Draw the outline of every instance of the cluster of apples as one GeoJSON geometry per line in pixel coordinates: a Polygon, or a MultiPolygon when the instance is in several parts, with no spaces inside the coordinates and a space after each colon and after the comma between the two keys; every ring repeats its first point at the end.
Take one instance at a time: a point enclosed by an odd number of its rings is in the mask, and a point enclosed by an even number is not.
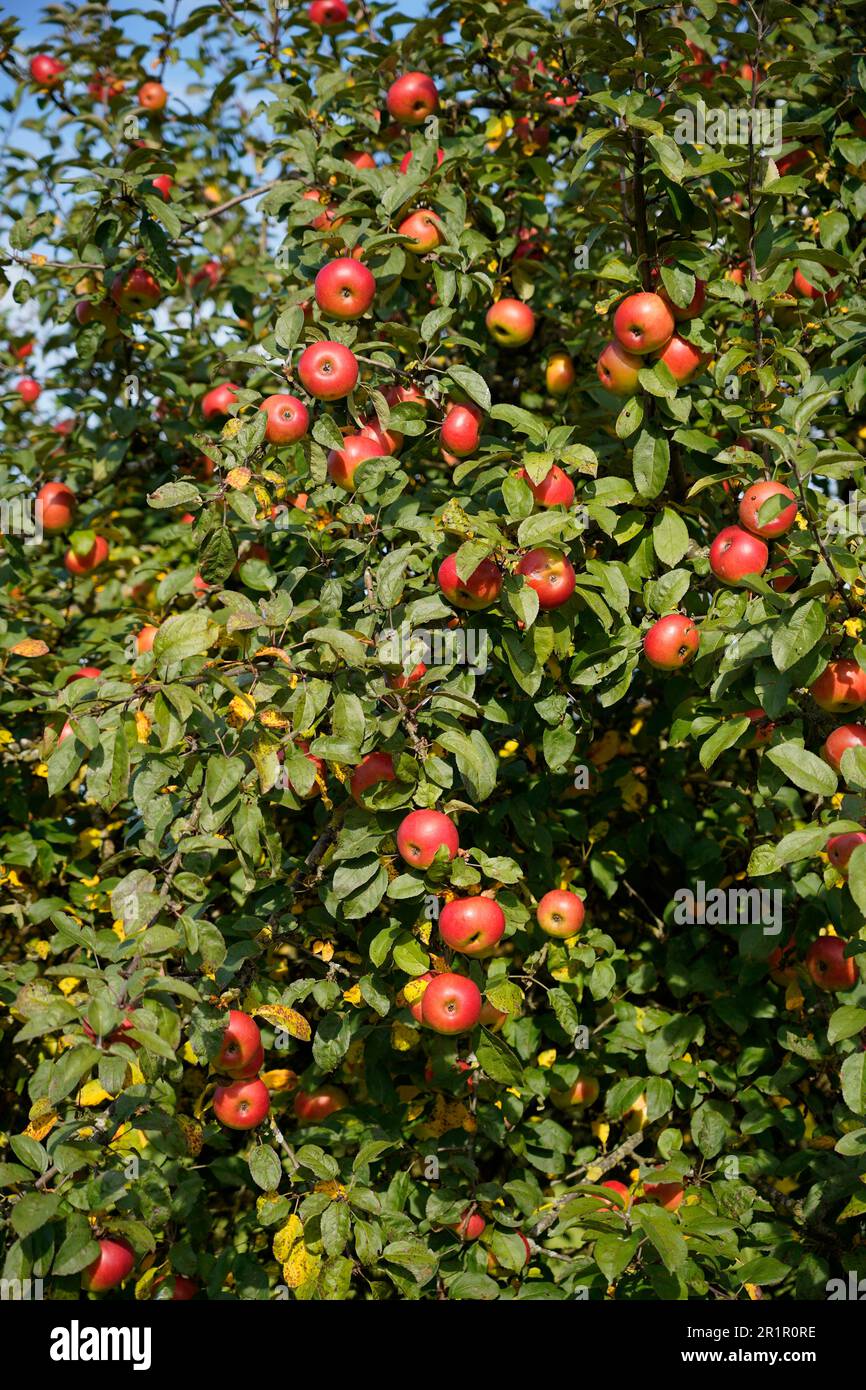
{"type": "MultiPolygon", "coordinates": [[[[53,480],[44,484],[39,490],[36,497],[37,519],[41,520],[44,534],[53,535],[67,531],[74,521],[77,508],[77,496],[67,484],[57,480],[53,480]]],[[[81,554],[70,547],[65,553],[63,563],[68,573],[76,577],[91,573],[107,560],[110,552],[109,542],[103,537],[97,534],[89,550],[81,554]]]]}
{"type": "Polygon", "coordinates": [[[675,331],[677,323],[692,319],[701,312],[705,298],[705,283],[697,279],[694,295],[687,307],[675,305],[665,290],[640,292],[626,297],[616,309],[613,322],[614,337],[601,352],[597,364],[597,376],[604,387],[615,395],[633,396],[639,387],[639,373],[648,361],[663,361],[679,385],[688,384],[704,364],[705,358],[698,348],[675,331]]]}
{"type": "MultiPolygon", "coordinates": [[[[101,1293],[111,1290],[122,1284],[132,1271],[136,1262],[135,1253],[127,1241],[118,1235],[98,1238],[99,1253],[91,1263],[82,1273],[82,1287],[89,1292],[101,1293]]],[[[165,1284],[168,1277],[172,1279],[171,1301],[189,1301],[199,1293],[199,1285],[193,1280],[178,1273],[172,1276],[162,1276],[153,1283],[154,1293],[165,1284]]]]}

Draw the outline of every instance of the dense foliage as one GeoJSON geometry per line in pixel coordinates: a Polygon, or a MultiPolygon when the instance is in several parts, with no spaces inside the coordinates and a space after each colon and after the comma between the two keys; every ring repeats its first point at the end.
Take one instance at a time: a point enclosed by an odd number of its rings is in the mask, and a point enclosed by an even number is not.
{"type": "Polygon", "coordinates": [[[417,22],[363,0],[331,28],[296,6],[225,0],[141,15],[110,4],[49,11],[50,39],[36,51],[4,20],[0,68],[8,80],[4,191],[4,523],[0,641],[2,1190],[6,1279],[42,1278],[47,1298],[74,1298],[106,1238],[132,1251],[133,1272],[109,1297],[170,1297],[181,1275],[207,1298],[825,1298],[827,1280],[863,1268],[866,1144],[865,849],[855,848],[845,875],[826,842],[866,820],[866,749],[850,747],[833,766],[821,746],[848,713],[819,706],[807,691],[833,659],[866,671],[859,495],[864,465],[865,67],[859,5],[585,3],[544,12],[516,0],[434,2],[417,22]],[[643,357],[634,393],[616,398],[595,375],[623,296],[661,289],[681,315],[702,295],[676,332],[700,354],[697,372],[643,357]],[[797,521],[747,583],[720,581],[707,553],[750,485],[774,478],[792,489],[797,521]],[[238,1133],[213,1112],[228,1010],[254,1016],[262,1034],[269,1117],[238,1133]],[[504,912],[505,936],[477,958],[445,946],[437,922],[445,903],[483,893],[504,912]],[[419,1019],[423,985],[443,971],[479,986],[486,1009],[470,1032],[440,1034],[419,1019]],[[376,280],[372,307],[360,318],[339,320],[312,292],[321,267],[351,254],[376,280]],[[321,340],[351,348],[360,371],[353,394],[317,400],[297,373],[301,352],[321,340]],[[461,851],[416,868],[396,848],[406,813],[433,808],[457,825],[461,851]],[[648,664],[642,638],[662,616],[690,617],[701,637],[694,662],[668,670],[648,664]],[[718,919],[701,907],[699,886],[778,891],[778,921],[718,919]],[[410,125],[385,105],[394,81],[421,68],[434,79],[439,109],[410,125]],[[524,557],[540,548],[574,566],[574,594],[553,607],[526,577],[524,557]],[[22,520],[41,486],[56,479],[75,494],[61,527],[32,538],[22,520]],[[562,888],[585,900],[582,930],[562,940],[539,928],[537,901],[562,888]],[[279,392],[305,403],[310,428],[296,443],[273,443],[260,401],[279,392]],[[502,299],[530,305],[534,331],[519,347],[496,341],[485,316],[502,299]],[[811,945],[846,942],[839,992],[805,963],[811,945]],[[480,440],[454,446],[442,422],[461,403],[481,416],[480,440]],[[359,792],[355,769],[372,751],[390,754],[393,776],[359,792]],[[373,447],[356,472],[334,452],[366,422],[373,447]],[[554,464],[574,485],[565,506],[535,501],[554,464]],[[476,611],[459,597],[486,564],[494,600],[476,611]],[[436,583],[440,563],[456,553],[457,603],[436,583]],[[59,75],[29,68],[38,50],[67,65],[59,75]],[[757,113],[782,122],[770,153],[757,113]],[[206,411],[204,395],[226,381],[237,388],[206,411]]]}

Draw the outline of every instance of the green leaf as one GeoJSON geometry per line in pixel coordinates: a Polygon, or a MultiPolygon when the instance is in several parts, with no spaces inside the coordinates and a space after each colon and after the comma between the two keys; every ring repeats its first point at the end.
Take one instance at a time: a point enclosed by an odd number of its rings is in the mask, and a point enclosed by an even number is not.
{"type": "Polygon", "coordinates": [[[667,479],[670,462],[670,448],[666,438],[645,428],[640,433],[633,449],[632,461],[634,482],[640,496],[647,501],[655,498],[663,489],[667,479]]]}
{"type": "Polygon", "coordinates": [[[773,635],[771,647],[772,657],[778,671],[786,671],[795,665],[817,645],[824,633],[826,625],[826,615],[825,606],[815,598],[799,605],[780,618],[773,635]]]}
{"type": "Polygon", "coordinates": [[[489,411],[491,407],[491,397],[489,389],[483,378],[472,369],[464,365],[454,365],[449,368],[447,375],[470,399],[484,411],[489,411]]]}
{"type": "Polygon", "coordinates": [[[632,1208],[632,1222],[640,1228],[658,1253],[663,1263],[670,1273],[677,1273],[683,1269],[688,1255],[688,1248],[684,1238],[677,1226],[674,1216],[659,1206],[649,1203],[643,1203],[632,1208]]]}
{"type": "Polygon", "coordinates": [[[837,786],[837,777],[827,763],[795,742],[788,742],[766,750],[765,756],[783,771],[789,781],[803,790],[826,797],[833,795],[837,786]]]}

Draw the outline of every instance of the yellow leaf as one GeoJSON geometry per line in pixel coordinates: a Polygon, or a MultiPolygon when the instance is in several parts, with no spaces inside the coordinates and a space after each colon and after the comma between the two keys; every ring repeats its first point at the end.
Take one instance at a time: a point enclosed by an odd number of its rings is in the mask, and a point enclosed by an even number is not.
{"type": "Polygon", "coordinates": [[[228,472],[225,479],[227,486],[235,490],[244,490],[248,485],[252,476],[251,470],[246,467],[235,467],[228,472]]]}
{"type": "Polygon", "coordinates": [[[233,727],[237,728],[242,726],[255,715],[256,703],[251,695],[246,694],[232,697],[229,706],[228,723],[233,727]]]}
{"type": "Polygon", "coordinates": [[[45,642],[39,639],[32,639],[28,638],[21,641],[11,648],[12,654],[30,658],[43,656],[49,653],[49,648],[45,642]]]}
{"type": "Polygon", "coordinates": [[[355,984],[349,989],[343,992],[343,997],[344,1001],[355,1006],[359,1006],[363,1003],[363,999],[359,985],[355,984]]]}
{"type": "Polygon", "coordinates": [[[312,943],[312,953],[325,962],[330,962],[334,955],[334,947],[332,942],[328,941],[317,940],[312,943]]]}
{"type": "Polygon", "coordinates": [[[396,1021],[391,1027],[391,1047],[398,1052],[404,1052],[410,1050],[419,1044],[420,1038],[418,1031],[396,1021]]]}
{"type": "Polygon", "coordinates": [[[149,739],[151,728],[151,722],[149,716],[142,710],[136,710],[134,717],[138,743],[146,743],[149,739]]]}
{"type": "Polygon", "coordinates": [[[556,1049],[548,1049],[539,1054],[537,1060],[537,1065],[544,1069],[552,1067],[556,1060],[557,1054],[556,1049]]]}
{"type": "Polygon", "coordinates": [[[26,1136],[40,1142],[45,1138],[59,1121],[59,1116],[53,1109],[32,1119],[23,1132],[26,1136]]]}
{"type": "Polygon", "coordinates": [[[311,1029],[309,1023],[297,1012],[285,1005],[262,1005],[253,1010],[253,1014],[279,1026],[293,1037],[302,1041],[309,1041],[311,1037],[311,1029]]]}
{"type": "Polygon", "coordinates": [[[183,1135],[187,1151],[190,1156],[195,1157],[200,1153],[203,1145],[203,1129],[201,1125],[183,1115],[176,1115],[176,1122],[183,1135]]]}
{"type": "Polygon", "coordinates": [[[273,1242],[273,1253],[278,1262],[282,1264],[285,1281],[289,1288],[298,1288],[314,1279],[319,1267],[319,1260],[307,1251],[303,1239],[303,1226],[299,1217],[293,1214],[276,1235],[273,1242]]]}
{"type": "Polygon", "coordinates": [[[271,1093],[276,1093],[293,1090],[297,1086],[298,1078],[296,1072],[287,1069],[276,1069],[260,1072],[260,1078],[271,1093]]]}
{"type": "Polygon", "coordinates": [[[91,1080],[84,1085],[78,1093],[78,1103],[82,1106],[96,1106],[113,1099],[112,1095],[106,1091],[97,1080],[91,1080]]]}

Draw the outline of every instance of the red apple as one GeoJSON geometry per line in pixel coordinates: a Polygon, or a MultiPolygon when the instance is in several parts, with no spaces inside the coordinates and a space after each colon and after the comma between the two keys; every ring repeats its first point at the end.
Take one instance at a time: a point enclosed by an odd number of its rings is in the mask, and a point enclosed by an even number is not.
{"type": "Polygon", "coordinates": [[[561,939],[571,938],[580,932],[585,918],[585,908],[583,900],[577,894],[567,890],[549,890],[538,903],[536,910],[536,918],[541,929],[548,935],[561,939]]]}
{"type": "Polygon", "coordinates": [[[423,125],[428,116],[437,111],[439,106],[438,92],[434,82],[427,74],[418,71],[405,74],[392,83],[387,93],[386,99],[387,109],[394,120],[408,126],[416,126],[423,125]]]}
{"type": "Polygon", "coordinates": [[[31,377],[23,377],[16,384],[15,389],[24,405],[31,405],[38,399],[41,394],[41,386],[31,377]]]}
{"type": "Polygon", "coordinates": [[[534,335],[536,323],[533,311],[525,302],[512,298],[501,298],[488,309],[485,319],[487,330],[499,345],[506,348],[518,348],[529,342],[534,335]]]}
{"type": "Polygon", "coordinates": [[[846,713],[862,706],[866,701],[866,673],[854,659],[844,658],[830,662],[820,676],[810,688],[811,697],[821,709],[831,713],[846,713]]]}
{"type": "Polygon", "coordinates": [[[479,956],[490,950],[501,938],[505,929],[505,918],[501,908],[491,897],[479,896],[451,900],[443,908],[439,918],[439,932],[444,942],[454,950],[469,956],[479,956]]]}
{"type": "Polygon", "coordinates": [[[851,988],[858,982],[859,973],[855,957],[844,957],[845,941],[835,936],[822,936],[813,941],[806,953],[805,960],[806,967],[813,982],[818,988],[825,990],[846,990],[851,988]]]}
{"type": "Polygon", "coordinates": [[[799,268],[795,272],[787,293],[813,301],[820,300],[829,306],[835,303],[841,295],[841,286],[838,285],[826,293],[811,283],[799,268]]]}
{"type": "Polygon", "coordinates": [[[550,1099],[557,1108],[563,1109],[594,1104],[600,1093],[599,1083],[595,1077],[587,1076],[578,1079],[570,1089],[565,1091],[555,1090],[550,1093],[550,1099]]]}
{"type": "Polygon", "coordinates": [[[399,690],[404,690],[419,682],[426,673],[427,669],[426,665],[420,661],[410,673],[405,673],[393,674],[388,677],[388,684],[392,689],[399,690]]]}
{"type": "Polygon", "coordinates": [[[293,1107],[296,1117],[303,1123],[320,1123],[333,1114],[349,1105],[349,1099],[345,1091],[335,1085],[325,1085],[312,1092],[299,1091],[294,1098],[293,1107]]]}
{"type": "Polygon", "coordinates": [[[142,266],[138,265],[126,272],[119,273],[112,281],[110,289],[111,296],[117,306],[123,313],[134,314],[153,308],[159,303],[162,297],[162,291],[155,277],[142,266]]]}
{"type": "Polygon", "coordinates": [[[67,65],[50,55],[40,54],[31,59],[29,67],[31,77],[36,85],[45,88],[52,88],[62,81],[62,75],[66,69],[67,65]]]}
{"type": "Polygon", "coordinates": [[[739,717],[747,717],[755,727],[751,741],[751,746],[757,746],[769,742],[772,734],[776,727],[775,723],[769,720],[763,708],[757,707],[740,712],[739,717]]]}
{"type": "Polygon", "coordinates": [[[260,404],[259,409],[267,413],[266,439],[271,443],[281,445],[294,443],[306,435],[309,424],[309,415],[306,407],[302,401],[291,394],[279,393],[266,397],[260,404]]]}
{"type": "Polygon", "coordinates": [[[203,418],[207,421],[219,417],[224,417],[228,415],[231,407],[236,401],[238,388],[236,384],[229,382],[218,384],[206,393],[200,401],[203,418]]]}
{"type": "Polygon", "coordinates": [[[331,317],[346,321],[360,318],[372,305],[376,289],[375,279],[370,270],[353,257],[341,257],[327,263],[317,274],[314,286],[315,298],[320,308],[331,317]]]}
{"type": "Polygon", "coordinates": [[[169,200],[174,181],[170,175],[166,174],[156,176],[152,181],[152,186],[162,196],[165,201],[169,200]]]}
{"type": "Polygon", "coordinates": [[[478,1212],[467,1209],[463,1214],[460,1221],[451,1228],[463,1241],[472,1241],[478,1239],[486,1228],[486,1223],[482,1215],[478,1212]]]}
{"type": "Polygon", "coordinates": [[[200,284],[206,283],[211,290],[215,289],[223,274],[223,269],[219,261],[210,259],[191,275],[189,282],[191,288],[195,288],[200,284]]]}
{"type": "Polygon", "coordinates": [[[77,504],[76,494],[67,486],[60,481],[52,481],[43,485],[39,490],[36,497],[37,515],[41,520],[43,531],[50,535],[67,529],[73,519],[77,504]]]}
{"type": "Polygon", "coordinates": [[[359,465],[368,459],[382,456],[381,446],[372,438],[363,434],[345,436],[341,449],[333,449],[329,451],[327,463],[328,474],[332,482],[349,492],[354,490],[354,477],[359,465]]]}
{"type": "Polygon", "coordinates": [[[372,155],[366,151],[349,150],[343,154],[343,158],[359,169],[376,169],[376,162],[372,155]]]}
{"type": "MultiPolygon", "coordinates": [[[[400,172],[405,174],[408,170],[410,164],[414,153],[410,150],[405,153],[400,162],[399,167],[400,172]]],[[[441,166],[445,156],[445,152],[440,147],[437,151],[437,167],[441,166]]]]}
{"type": "Polygon", "coordinates": [[[421,1010],[423,1024],[441,1035],[453,1035],[470,1031],[479,1023],[482,1001],[480,990],[470,978],[452,973],[444,973],[436,976],[428,985],[422,997],[421,1010]]]}
{"type": "Polygon", "coordinates": [[[297,369],[301,382],[309,393],[316,399],[330,401],[346,397],[353,391],[358,381],[359,369],[357,360],[349,348],[338,342],[319,341],[305,348],[299,360],[297,369]]]}
{"type": "MultiPolygon", "coordinates": [[[[289,776],[289,782],[296,794],[306,800],[310,800],[321,794],[320,780],[325,781],[327,771],[326,765],[322,759],[309,752],[309,743],[305,741],[299,741],[295,746],[297,751],[303,753],[315,769],[316,777],[309,790],[303,793],[296,789],[289,776]]],[[[280,750],[280,761],[282,761],[282,750],[280,750]]]]}
{"type": "Polygon", "coordinates": [[[777,946],[767,958],[767,964],[771,979],[779,986],[784,987],[797,978],[798,970],[796,959],[796,940],[792,934],[784,945],[777,946]]]}
{"type": "MultiPolygon", "coordinates": [[[[622,1198],[627,1207],[630,1201],[630,1196],[628,1187],[620,1181],[616,1180],[607,1180],[600,1185],[610,1190],[622,1198]]],[[[623,1208],[618,1204],[603,1198],[598,1198],[597,1201],[599,1208],[615,1211],[622,1215],[623,1208]]]]}
{"type": "Polygon", "coordinates": [[[602,385],[613,394],[627,396],[634,395],[638,387],[638,375],[644,364],[641,357],[627,351],[617,341],[611,341],[603,350],[598,359],[597,366],[597,376],[602,385]]]}
{"type": "Polygon", "coordinates": [[[338,27],[345,23],[349,15],[348,5],[342,0],[313,0],[307,11],[309,22],[325,28],[338,27]]]}
{"type": "Polygon", "coordinates": [[[179,1274],[172,1276],[163,1276],[156,1280],[153,1286],[154,1290],[165,1284],[168,1277],[172,1280],[173,1288],[170,1301],[187,1301],[195,1298],[199,1291],[199,1285],[193,1280],[179,1274]]]}
{"type": "Polygon", "coordinates": [[[671,373],[678,385],[687,384],[703,367],[706,360],[703,353],[687,340],[675,334],[664,349],[654,359],[664,363],[671,373]]]}
{"type": "Polygon", "coordinates": [[[378,445],[380,456],[393,456],[398,453],[403,443],[404,436],[399,431],[388,429],[383,429],[377,418],[372,418],[364,421],[360,431],[361,435],[374,441],[378,445]]]}
{"type": "Polygon", "coordinates": [[[676,1211],[682,1202],[684,1194],[684,1187],[679,1181],[654,1183],[643,1181],[643,1194],[645,1199],[661,1206],[666,1210],[672,1212],[676,1211]]]}
{"type": "Polygon", "coordinates": [[[479,445],[481,434],[481,427],[484,417],[480,408],[473,404],[454,403],[449,406],[440,431],[440,440],[443,448],[460,458],[468,457],[475,452],[479,445]]]}
{"type": "Polygon", "coordinates": [[[395,778],[392,755],[388,753],[376,751],[366,755],[354,770],[349,785],[351,795],[359,805],[363,805],[363,794],[371,787],[385,781],[392,782],[395,778]]]}
{"type": "Polygon", "coordinates": [[[260,1078],[236,1080],[226,1085],[218,1086],[214,1094],[213,1107],[216,1118],[226,1128],[237,1130],[249,1130],[259,1125],[269,1112],[270,1105],[268,1088],[260,1078]]]}
{"type": "Polygon", "coordinates": [[[575,494],[574,484],[559,466],[554,464],[540,483],[534,483],[527,471],[522,468],[518,475],[529,487],[537,504],[546,507],[561,505],[567,507],[572,504],[575,494]]]}
{"type": "MultiPolygon", "coordinates": [[[[311,221],[310,225],[315,230],[320,231],[330,228],[335,231],[342,223],[344,219],[338,218],[336,212],[330,204],[330,200],[328,194],[319,189],[312,188],[305,191],[302,196],[304,201],[315,201],[324,206],[324,211],[311,221]]],[[[302,306],[305,310],[305,321],[306,319],[306,306],[302,306]]]]}
{"type": "Polygon", "coordinates": [[[756,535],[770,539],[774,539],[786,533],[794,523],[798,513],[795,495],[792,490],[782,483],[774,481],[762,481],[749,485],[739,505],[739,519],[743,526],[756,535]],[[762,514],[762,507],[772,498],[789,498],[791,505],[781,506],[777,503],[768,507],[766,512],[762,514]]]}
{"type": "Polygon", "coordinates": [[[545,385],[550,394],[556,396],[567,394],[574,383],[576,376],[572,359],[569,354],[562,352],[551,354],[546,365],[545,374],[545,385]]]}
{"type": "MultiPolygon", "coordinates": [[[[415,1001],[409,1005],[412,1015],[416,1022],[422,1023],[422,1010],[423,992],[415,1001]]],[[[434,972],[429,971],[414,979],[413,983],[423,983],[427,986],[436,977],[434,972]]]]}
{"type": "Polygon", "coordinates": [[[163,85],[156,81],[148,81],[141,86],[138,93],[138,102],[140,107],[148,111],[159,112],[165,109],[167,101],[167,92],[163,85]]]}
{"type": "Polygon", "coordinates": [[[847,749],[852,748],[866,747],[866,725],[852,724],[846,724],[838,727],[827,737],[822,749],[822,754],[827,762],[833,767],[836,772],[840,772],[842,756],[847,749]]]}
{"type": "Polygon", "coordinates": [[[437,214],[428,209],[419,209],[408,216],[398,227],[398,234],[404,238],[408,244],[408,249],[418,255],[426,254],[436,249],[444,239],[444,229],[437,214]]]}
{"type": "Polygon", "coordinates": [[[90,550],[84,555],[78,555],[71,549],[67,550],[63,563],[69,573],[76,576],[87,574],[93,571],[107,559],[109,554],[109,543],[101,536],[97,536],[90,550]]]}
{"type": "Polygon", "coordinates": [[[644,637],[644,653],[648,662],[657,669],[664,670],[678,669],[688,664],[697,653],[700,642],[700,634],[692,620],[685,615],[674,613],[665,616],[652,625],[644,637]]]}
{"type": "Polygon", "coordinates": [[[631,354],[644,354],[657,351],[670,341],[676,325],[670,307],[660,295],[649,291],[628,296],[618,307],[613,320],[614,334],[621,347],[631,354]]]}
{"type": "Polygon", "coordinates": [[[94,666],[82,666],[71,675],[69,677],[65,683],[67,686],[75,681],[79,679],[98,679],[102,674],[102,669],[94,666]]]}
{"type": "Polygon", "coordinates": [[[521,559],[517,567],[517,573],[523,576],[538,596],[540,610],[546,611],[559,607],[571,597],[575,588],[575,572],[568,557],[551,547],[543,546],[527,552],[521,559]]]}
{"type": "Polygon", "coordinates": [[[76,303],[74,311],[76,320],[82,327],[92,323],[100,323],[104,326],[107,336],[111,337],[116,336],[119,331],[117,313],[114,307],[106,301],[97,303],[84,298],[76,303]]]}
{"type": "Polygon", "coordinates": [[[254,1019],[248,1014],[240,1010],[232,1009],[229,1014],[219,1053],[214,1062],[215,1070],[239,1080],[246,1080],[256,1075],[265,1060],[260,1030],[254,1019]]]}
{"type": "Polygon", "coordinates": [[[125,1280],[135,1266],[135,1255],[131,1247],[124,1239],[117,1237],[103,1237],[98,1240],[99,1254],[82,1273],[82,1285],[87,1291],[102,1292],[115,1288],[125,1280]]]}
{"type": "Polygon", "coordinates": [[[140,631],[136,634],[136,646],[138,654],[144,654],[148,653],[152,650],[155,638],[159,630],[157,626],[151,625],[144,625],[140,631]]]}
{"type": "Polygon", "coordinates": [[[847,867],[852,854],[859,845],[866,843],[866,832],[848,832],[830,838],[827,843],[826,850],[829,859],[832,865],[844,875],[847,871],[847,867]]]}
{"type": "Polygon", "coordinates": [[[402,821],[397,831],[397,848],[404,861],[412,867],[424,869],[429,867],[441,846],[447,850],[449,860],[453,860],[459,849],[458,831],[452,820],[444,813],[431,809],[411,811],[402,821]]]}
{"type": "Polygon", "coordinates": [[[676,305],[662,286],[658,291],[659,295],[667,305],[676,321],[684,321],[692,319],[698,316],[704,307],[706,282],[696,277],[695,282],[695,290],[692,298],[688,305],[684,307],[676,305]]]}
{"type": "Polygon", "coordinates": [[[502,573],[492,559],[484,559],[464,582],[457,574],[456,553],[446,557],[439,567],[437,579],[440,590],[453,605],[473,611],[479,611],[493,605],[499,597],[502,586],[502,573]]]}
{"type": "Polygon", "coordinates": [[[728,526],[717,535],[710,548],[709,555],[710,568],[717,579],[725,583],[736,584],[752,576],[764,574],[769,558],[769,551],[763,540],[736,526],[728,526]]]}

